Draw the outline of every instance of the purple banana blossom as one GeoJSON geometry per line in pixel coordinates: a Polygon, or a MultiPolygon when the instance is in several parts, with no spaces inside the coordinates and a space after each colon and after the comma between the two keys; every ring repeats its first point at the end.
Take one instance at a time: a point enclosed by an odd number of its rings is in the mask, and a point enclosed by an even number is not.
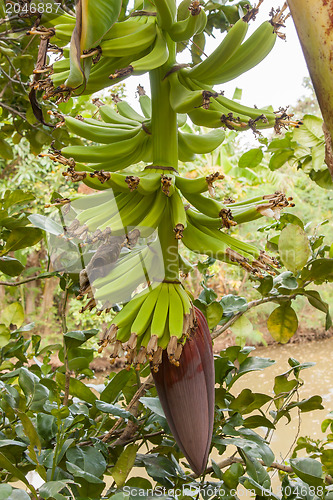
{"type": "Polygon", "coordinates": [[[172,433],[178,445],[184,454],[194,472],[199,475],[203,473],[206,467],[213,432],[214,414],[214,386],[215,382],[213,352],[210,333],[206,319],[199,309],[194,308],[197,324],[184,346],[178,367],[170,363],[167,352],[163,351],[163,357],[158,372],[152,372],[158,395],[172,433]]]}

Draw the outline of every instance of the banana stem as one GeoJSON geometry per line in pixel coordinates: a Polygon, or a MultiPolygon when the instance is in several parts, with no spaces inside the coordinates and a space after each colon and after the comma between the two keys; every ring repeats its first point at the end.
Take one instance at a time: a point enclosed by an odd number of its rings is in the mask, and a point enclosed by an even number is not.
{"type": "MultiPolygon", "coordinates": [[[[178,163],[178,138],[177,115],[171,107],[169,97],[170,89],[169,80],[164,78],[167,72],[175,62],[176,52],[176,44],[168,37],[169,59],[166,64],[150,72],[151,97],[152,105],[152,129],[153,151],[153,165],[165,167],[174,167],[177,171],[178,163]]],[[[179,268],[178,241],[173,230],[169,205],[168,203],[158,229],[158,233],[164,260],[165,274],[165,279],[173,281],[179,279],[179,268]]]]}
{"type": "Polygon", "coordinates": [[[150,72],[151,97],[152,105],[152,129],[153,151],[153,164],[159,166],[173,167],[177,170],[178,162],[178,140],[177,115],[171,107],[169,98],[170,88],[168,79],[164,79],[167,72],[175,61],[175,51],[176,44],[169,39],[168,42],[170,56],[166,64],[150,72]]]}

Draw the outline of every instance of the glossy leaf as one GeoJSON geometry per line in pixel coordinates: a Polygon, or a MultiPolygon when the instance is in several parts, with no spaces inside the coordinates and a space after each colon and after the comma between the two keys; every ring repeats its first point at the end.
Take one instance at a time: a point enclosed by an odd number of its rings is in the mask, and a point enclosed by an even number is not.
{"type": "Polygon", "coordinates": [[[296,333],[298,326],[298,321],[297,316],[293,308],[288,304],[290,303],[285,303],[273,310],[267,321],[267,326],[270,333],[274,340],[281,343],[287,343],[292,336],[296,333]]]}
{"type": "Polygon", "coordinates": [[[10,251],[18,250],[24,248],[33,246],[41,240],[43,235],[40,229],[36,228],[25,227],[21,227],[18,229],[13,229],[8,238],[6,242],[6,246],[5,247],[4,252],[8,253],[10,251]]]}
{"type": "Polygon", "coordinates": [[[298,477],[311,486],[320,486],[323,484],[322,473],[322,467],[321,463],[316,460],[309,458],[298,458],[290,460],[290,464],[293,470],[298,477]]]}
{"type": "Polygon", "coordinates": [[[310,248],[308,239],[306,233],[298,225],[290,224],[281,231],[278,246],[281,260],[287,269],[295,273],[304,267],[308,260],[310,255],[310,248]]]}
{"type": "Polygon", "coordinates": [[[24,312],[22,306],[19,302],[14,302],[8,306],[2,311],[1,318],[1,323],[5,324],[8,328],[11,324],[15,325],[19,328],[23,323],[24,319],[24,312]]]}
{"type": "MultiPolygon", "coordinates": [[[[71,395],[76,397],[93,405],[97,398],[93,392],[81,381],[71,377],[70,382],[69,391],[71,395]]],[[[63,389],[65,386],[65,375],[59,372],[57,372],[56,376],[56,380],[63,389]]]]}
{"type": "Polygon", "coordinates": [[[112,469],[111,473],[116,483],[118,488],[123,486],[132,468],[133,468],[138,448],[138,445],[134,444],[131,444],[124,449],[120,455],[115,465],[112,469]]]}
{"type": "Polygon", "coordinates": [[[0,272],[12,277],[18,276],[23,270],[24,266],[20,261],[15,258],[7,256],[4,256],[0,257],[0,272]]]}
{"type": "Polygon", "coordinates": [[[244,153],[240,158],[238,162],[238,166],[241,168],[254,168],[258,166],[262,162],[263,158],[263,153],[261,148],[255,148],[257,149],[252,149],[244,153]]]}

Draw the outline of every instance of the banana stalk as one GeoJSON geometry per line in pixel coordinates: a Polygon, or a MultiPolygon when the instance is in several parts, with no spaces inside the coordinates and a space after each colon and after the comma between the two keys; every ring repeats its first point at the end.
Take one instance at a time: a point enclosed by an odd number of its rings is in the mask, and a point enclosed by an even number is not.
{"type": "Polygon", "coordinates": [[[333,78],[332,80],[333,68],[332,50],[333,40],[333,27],[332,6],[332,2],[322,1],[314,2],[311,0],[287,0],[298,35],[320,107],[324,120],[327,131],[325,135],[327,139],[326,154],[326,161],[333,180],[333,78]]]}

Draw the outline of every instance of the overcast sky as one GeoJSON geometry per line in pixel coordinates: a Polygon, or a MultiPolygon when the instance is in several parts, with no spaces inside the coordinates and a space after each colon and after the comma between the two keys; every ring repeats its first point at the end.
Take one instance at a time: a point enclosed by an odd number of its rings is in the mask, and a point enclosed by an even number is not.
{"type": "MultiPolygon", "coordinates": [[[[285,31],[287,38],[286,42],[278,38],[272,51],[264,61],[254,68],[238,78],[215,89],[224,90],[227,97],[232,97],[235,87],[243,89],[242,103],[251,106],[255,105],[259,107],[271,104],[276,110],[280,106],[284,107],[290,104],[295,104],[299,96],[307,93],[302,86],[303,77],[308,76],[307,69],[292,19],[288,18],[285,31]]],[[[252,33],[261,22],[270,18],[268,14],[272,7],[282,6],[283,1],[279,2],[275,0],[266,0],[260,8],[260,12],[255,22],[251,22],[248,34],[252,33]]],[[[149,81],[147,75],[132,77],[126,81],[128,99],[133,103],[133,96],[139,83],[144,86],[149,95],[149,81]]],[[[205,52],[211,53],[224,35],[219,35],[216,31],[217,40],[209,37],[205,52]]],[[[178,56],[179,62],[185,61],[182,53],[178,56]]]]}

